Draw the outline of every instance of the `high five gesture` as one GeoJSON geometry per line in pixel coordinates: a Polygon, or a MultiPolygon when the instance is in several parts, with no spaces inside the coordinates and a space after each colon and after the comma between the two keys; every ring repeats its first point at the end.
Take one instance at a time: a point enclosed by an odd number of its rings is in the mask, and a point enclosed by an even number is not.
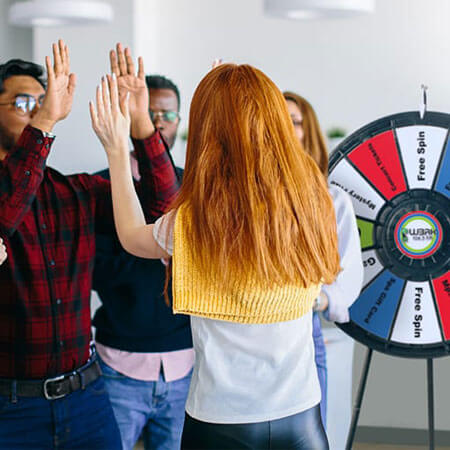
{"type": "Polygon", "coordinates": [[[92,126],[99,139],[104,147],[108,157],[123,156],[127,159],[129,158],[128,142],[130,126],[129,100],[130,94],[120,97],[116,75],[113,73],[112,77],[108,75],[107,80],[103,78],[100,86],[97,87],[96,96],[96,108],[92,102],[89,102],[92,126]]]}
{"type": "Polygon", "coordinates": [[[129,47],[123,50],[122,44],[118,43],[115,50],[110,50],[110,56],[111,72],[116,75],[120,102],[122,101],[129,92],[129,109],[131,121],[131,134],[133,138],[142,139],[149,137],[154,131],[154,126],[150,119],[148,111],[149,103],[148,91],[145,80],[144,66],[142,57],[138,57],[138,71],[136,72],[134,64],[129,47]]]}
{"type": "Polygon", "coordinates": [[[47,72],[47,87],[45,96],[42,105],[31,121],[31,125],[46,132],[51,132],[55,124],[59,121],[65,119],[70,112],[72,106],[76,80],[75,74],[70,73],[70,64],[69,51],[67,46],[63,40],[59,40],[57,44],[53,44],[53,66],[51,63],[51,59],[47,56],[45,60],[47,72]]]}

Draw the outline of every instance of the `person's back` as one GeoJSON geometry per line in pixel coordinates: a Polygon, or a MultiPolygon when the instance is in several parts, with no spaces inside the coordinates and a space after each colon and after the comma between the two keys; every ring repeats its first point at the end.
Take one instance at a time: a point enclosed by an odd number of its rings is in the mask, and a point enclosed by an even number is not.
{"type": "MultiPolygon", "coordinates": [[[[173,312],[190,314],[196,359],[187,408],[182,448],[236,448],[245,444],[251,447],[270,444],[272,448],[328,448],[319,413],[320,390],[314,365],[311,329],[311,309],[322,282],[332,282],[339,270],[335,217],[326,184],[318,168],[309,156],[301,152],[281,93],[265,75],[250,66],[222,65],[210,72],[198,86],[191,105],[186,163],[183,184],[171,211],[151,226],[143,223],[126,167],[111,166],[113,191],[115,186],[116,227],[123,246],[128,252],[151,258],[172,256],[173,312]]],[[[98,130],[99,137],[108,136],[108,130],[98,130]]]]}

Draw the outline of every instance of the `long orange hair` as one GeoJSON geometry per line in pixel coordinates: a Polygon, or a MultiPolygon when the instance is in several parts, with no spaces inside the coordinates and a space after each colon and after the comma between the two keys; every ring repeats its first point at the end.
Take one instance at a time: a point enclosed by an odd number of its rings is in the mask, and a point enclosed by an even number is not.
{"type": "Polygon", "coordinates": [[[304,135],[302,144],[305,150],[315,161],[318,165],[324,176],[328,177],[328,154],[326,142],[320,127],[319,121],[313,108],[309,102],[304,98],[297,94],[288,91],[283,93],[284,98],[293,102],[299,107],[303,120],[302,124],[304,135]]]}
{"type": "Polygon", "coordinates": [[[236,271],[251,273],[262,283],[275,284],[295,283],[306,287],[314,283],[331,283],[340,270],[334,210],[325,180],[314,161],[302,150],[297,138],[282,94],[272,81],[260,71],[248,65],[224,64],[210,71],[199,84],[193,97],[190,110],[186,163],[182,186],[173,208],[186,207],[190,224],[186,232],[194,257],[201,267],[217,267],[224,284],[236,271]]]}

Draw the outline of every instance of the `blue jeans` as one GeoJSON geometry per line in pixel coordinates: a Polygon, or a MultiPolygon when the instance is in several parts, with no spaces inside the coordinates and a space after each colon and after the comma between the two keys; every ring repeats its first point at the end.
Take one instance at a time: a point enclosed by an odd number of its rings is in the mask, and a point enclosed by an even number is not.
{"type": "Polygon", "coordinates": [[[180,448],[181,438],[185,414],[185,404],[190,386],[191,373],[181,379],[170,382],[165,382],[162,374],[157,382],[136,380],[120,373],[109,366],[99,358],[106,386],[110,396],[111,402],[121,434],[123,449],[132,450],[142,432],[143,436],[145,449],[175,450],[180,448]]]}
{"type": "Polygon", "coordinates": [[[84,390],[78,390],[63,398],[49,401],[43,397],[18,397],[14,404],[8,396],[0,396],[0,448],[5,450],[28,449],[44,449],[117,450],[122,449],[119,432],[102,377],[89,384],[84,390]]]}
{"type": "Polygon", "coordinates": [[[318,313],[314,312],[313,317],[313,336],[315,352],[315,359],[321,391],[322,397],[320,404],[321,417],[324,428],[326,429],[327,403],[327,375],[326,352],[325,345],[321,328],[320,318],[318,313]]]}

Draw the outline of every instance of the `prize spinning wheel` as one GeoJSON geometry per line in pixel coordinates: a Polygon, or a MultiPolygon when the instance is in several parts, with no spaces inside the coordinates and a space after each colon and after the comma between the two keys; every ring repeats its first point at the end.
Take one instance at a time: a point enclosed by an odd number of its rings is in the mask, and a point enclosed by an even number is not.
{"type": "Polygon", "coordinates": [[[371,349],[398,356],[421,358],[431,358],[448,355],[450,351],[450,278],[449,273],[450,249],[450,143],[449,138],[450,114],[427,112],[422,119],[419,112],[406,112],[382,118],[358,130],[338,146],[331,156],[329,182],[344,189],[351,197],[358,223],[364,267],[364,280],[361,294],[350,310],[350,322],[340,326],[345,332],[371,349]]]}

